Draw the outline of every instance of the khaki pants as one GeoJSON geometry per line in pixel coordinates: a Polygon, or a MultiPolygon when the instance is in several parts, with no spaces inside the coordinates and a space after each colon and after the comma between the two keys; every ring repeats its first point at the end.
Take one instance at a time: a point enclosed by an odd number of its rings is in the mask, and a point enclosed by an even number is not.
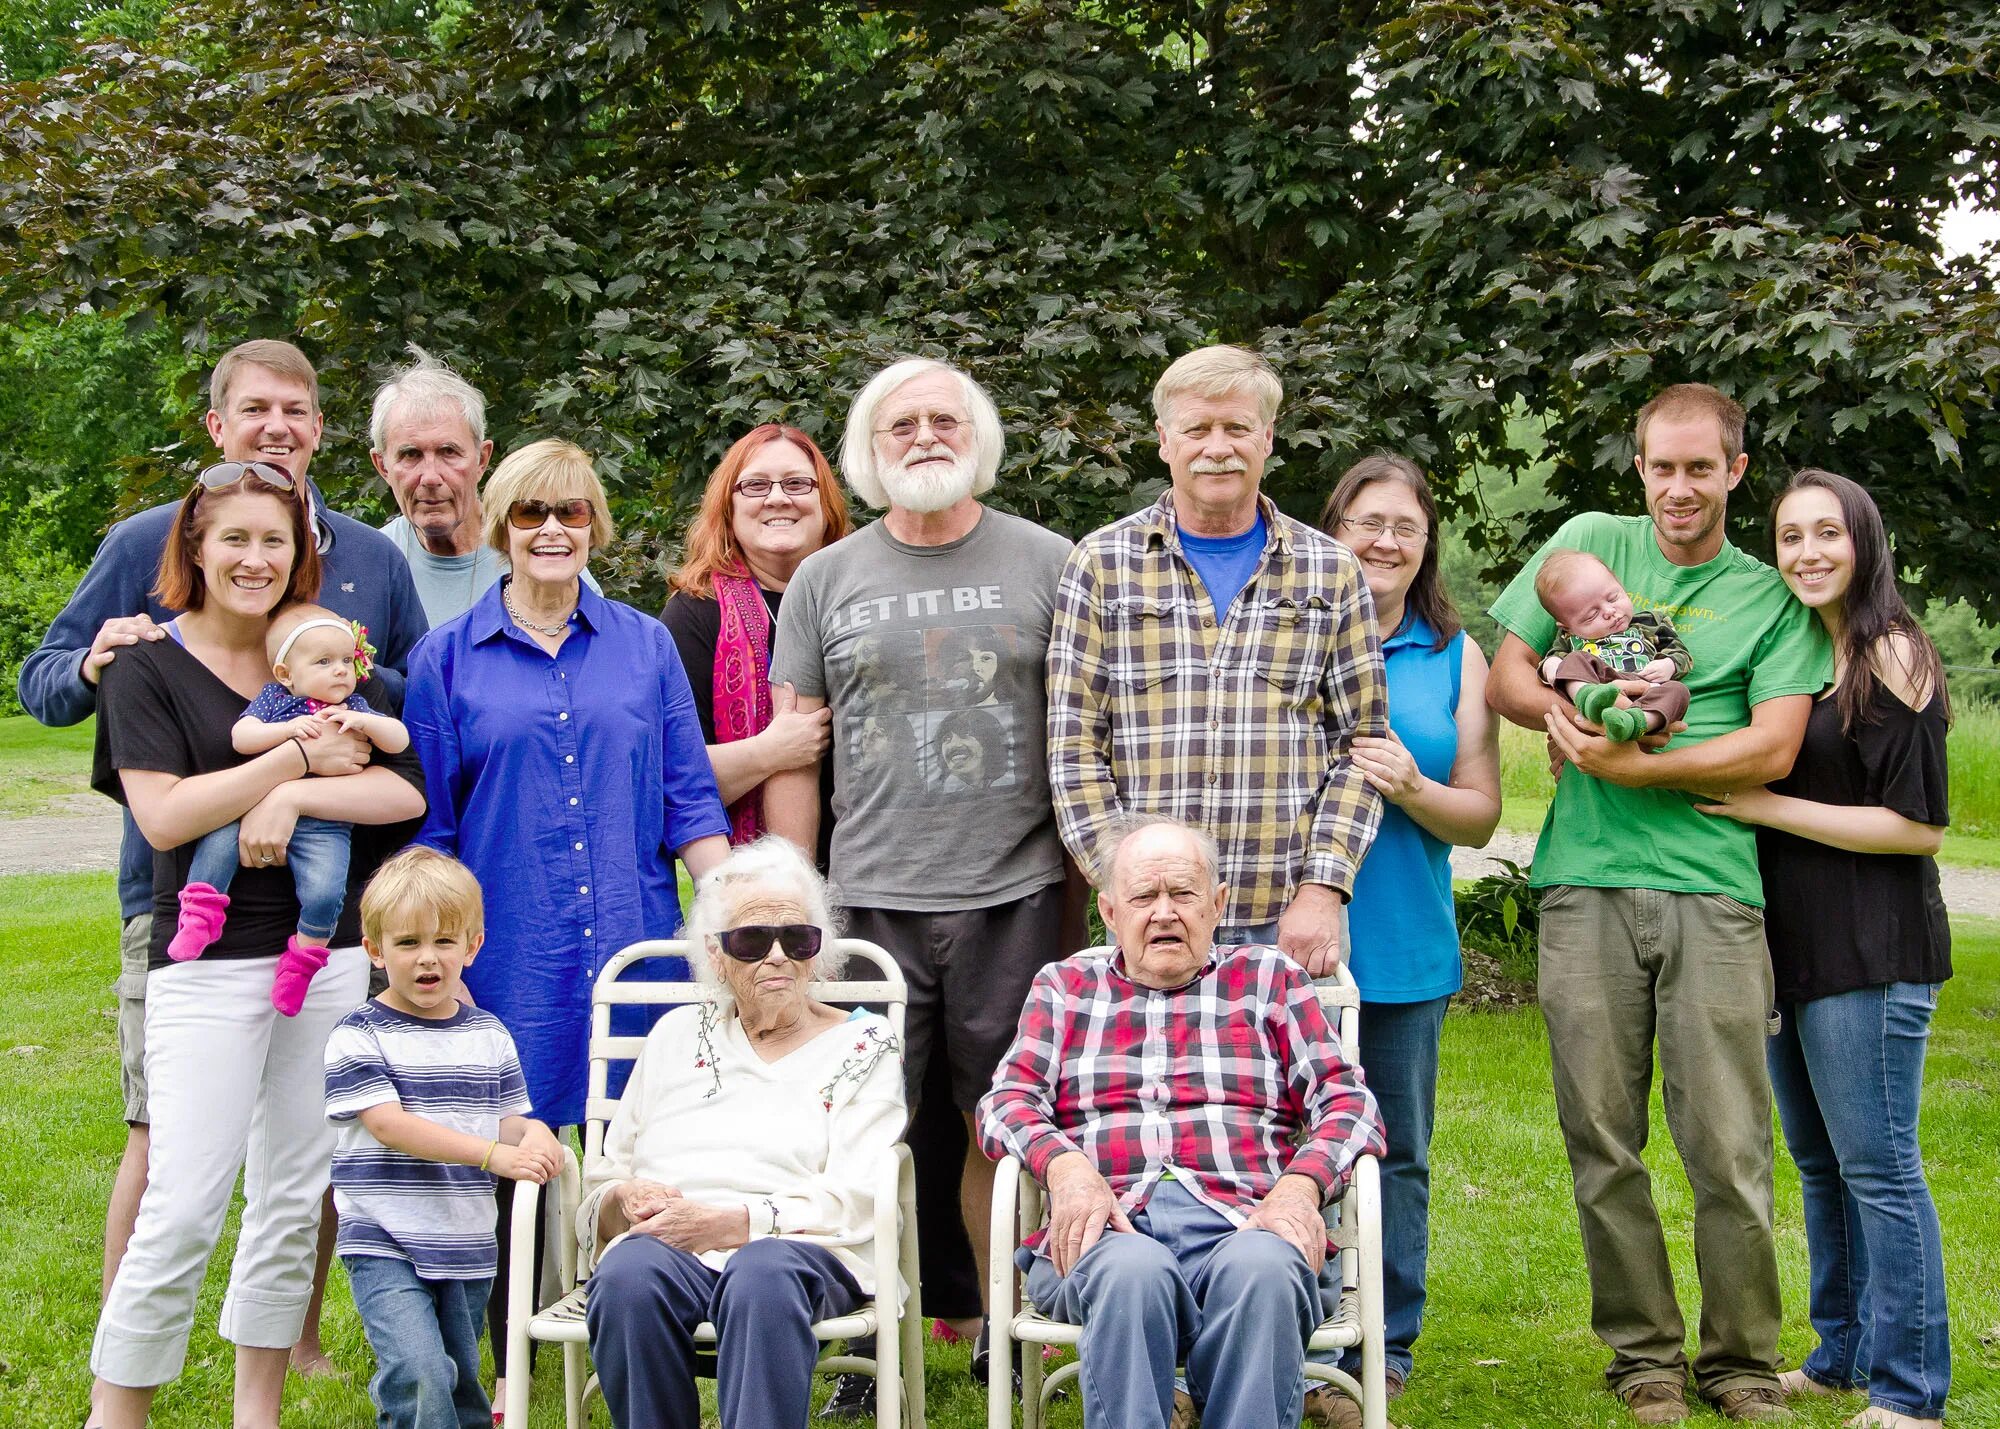
{"type": "Polygon", "coordinates": [[[1561,886],[1543,890],[1538,988],[1551,1042],[1555,1094],[1572,1174],[1591,1286],[1593,1329],[1614,1353],[1607,1376],[1618,1393],[1651,1379],[1684,1383],[1686,1332],[1641,1151],[1647,1143],[1654,1045],[1657,1040],[1667,1122],[1693,1191],[1701,1310],[1694,1373],[1698,1392],[1710,1399],[1732,1388],[1774,1384],[1781,1299],[1773,1241],[1773,1137],[1765,1045],[1773,988],[1760,911],[1721,895],[1561,886]]]}

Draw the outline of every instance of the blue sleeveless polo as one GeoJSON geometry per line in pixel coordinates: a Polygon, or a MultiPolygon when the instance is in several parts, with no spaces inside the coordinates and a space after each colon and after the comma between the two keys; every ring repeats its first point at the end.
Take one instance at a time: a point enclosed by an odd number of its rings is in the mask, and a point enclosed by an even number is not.
{"type": "MultiPolygon", "coordinates": [[[[1396,1003],[1426,1001],[1456,992],[1463,983],[1448,848],[1393,804],[1386,804],[1379,832],[1356,877],[1348,916],[1352,946],[1351,969],[1365,1001],[1396,1003]]],[[[1435,631],[1412,610],[1396,633],[1383,641],[1391,726],[1427,778],[1448,784],[1458,751],[1456,716],[1461,684],[1463,631],[1453,637],[1442,650],[1432,650],[1435,631]]]]}

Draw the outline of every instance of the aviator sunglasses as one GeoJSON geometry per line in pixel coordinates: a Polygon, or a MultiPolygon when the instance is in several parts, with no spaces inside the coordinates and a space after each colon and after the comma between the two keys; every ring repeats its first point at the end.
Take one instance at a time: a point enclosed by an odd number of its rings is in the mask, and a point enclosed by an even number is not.
{"type": "Polygon", "coordinates": [[[721,931],[712,935],[723,952],[733,959],[747,963],[761,962],[767,957],[773,942],[777,943],[786,958],[802,962],[815,957],[822,950],[823,930],[812,924],[788,924],[784,925],[749,925],[721,931]]]}
{"type": "Polygon", "coordinates": [[[291,491],[294,486],[293,478],[283,467],[264,461],[237,462],[229,461],[211,465],[200,472],[197,478],[200,487],[213,490],[229,487],[250,476],[283,491],[291,491]]]}
{"type": "Polygon", "coordinates": [[[584,497],[560,501],[526,500],[514,502],[508,509],[508,523],[516,529],[532,530],[540,528],[552,513],[563,527],[578,529],[589,527],[593,522],[594,510],[592,502],[584,497]]]}

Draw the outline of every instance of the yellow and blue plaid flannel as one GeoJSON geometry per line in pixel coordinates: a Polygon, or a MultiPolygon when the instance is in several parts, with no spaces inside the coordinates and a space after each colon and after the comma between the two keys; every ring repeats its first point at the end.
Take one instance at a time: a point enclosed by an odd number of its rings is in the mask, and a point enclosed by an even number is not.
{"type": "Polygon", "coordinates": [[[1381,818],[1382,800],[1348,756],[1354,735],[1388,735],[1386,683],[1372,601],[1356,558],[1333,539],[1280,513],[1268,498],[1258,497],[1267,532],[1262,564],[1221,621],[1182,551],[1169,491],[1158,504],[1084,537],[1073,551],[1060,582],[1048,656],[1048,754],[1053,798],[1063,841],[1096,883],[1100,877],[1097,842],[1107,823],[1121,813],[1162,813],[1207,829],[1217,838],[1229,898],[1225,926],[1252,926],[1277,919],[1301,883],[1325,884],[1346,895],[1381,818]]]}

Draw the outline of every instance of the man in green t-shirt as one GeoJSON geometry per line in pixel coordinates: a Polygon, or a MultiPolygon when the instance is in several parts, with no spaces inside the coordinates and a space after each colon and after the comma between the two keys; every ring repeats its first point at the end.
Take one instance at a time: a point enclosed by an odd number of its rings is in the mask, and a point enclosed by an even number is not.
{"type": "Polygon", "coordinates": [[[1789,1418],[1776,1384],[1780,1301],[1772,1233],[1772,1132],[1764,1048],[1772,991],[1754,835],[1748,827],[1699,815],[1693,798],[1760,786],[1787,773],[1800,746],[1813,696],[1832,678],[1825,634],[1769,567],[1725,540],[1726,499],[1746,471],[1743,408],[1711,386],[1688,384],[1666,388],[1639,413],[1635,436],[1648,516],[1577,515],[1543,548],[1576,547],[1601,559],[1625,586],[1635,607],[1669,616],[1693,656],[1685,727],[1635,743],[1612,742],[1539,678],[1538,663],[1557,631],[1533,589],[1540,552],[1491,607],[1505,634],[1487,685],[1491,708],[1516,723],[1547,734],[1564,768],[1533,859],[1533,883],[1542,891],[1539,990],[1550,1037],[1555,1087],[1591,1280],[1593,1328],[1614,1353],[1607,1378],[1640,1423],[1669,1423],[1687,1417],[1685,1329],[1641,1151],[1646,1142],[1656,1033],[1668,1124],[1693,1189],[1701,1313],[1694,1373],[1697,1391],[1728,1419],[1789,1418]]]}

